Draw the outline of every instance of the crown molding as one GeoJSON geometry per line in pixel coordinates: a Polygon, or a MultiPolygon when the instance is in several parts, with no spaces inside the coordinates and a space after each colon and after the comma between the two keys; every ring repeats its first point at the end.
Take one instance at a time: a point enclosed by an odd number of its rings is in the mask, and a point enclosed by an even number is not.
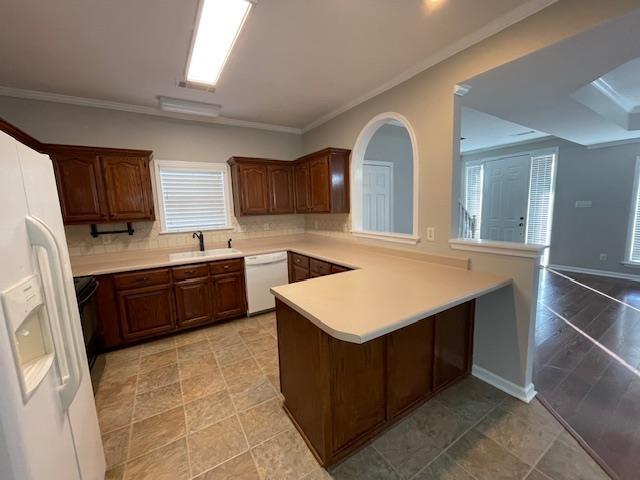
{"type": "Polygon", "coordinates": [[[221,117],[204,117],[163,111],[158,108],[110,101],[45,92],[0,86],[0,96],[35,100],[112,110],[177,119],[206,123],[257,129],[278,132],[296,134],[300,135],[303,131],[299,128],[221,117]]]}
{"type": "Polygon", "coordinates": [[[559,1],[557,0],[529,0],[529,1],[499,17],[481,28],[457,41],[402,73],[394,77],[380,86],[334,110],[318,118],[302,128],[303,134],[323,124],[345,112],[386,91],[406,81],[425,70],[482,41],[559,1]]]}

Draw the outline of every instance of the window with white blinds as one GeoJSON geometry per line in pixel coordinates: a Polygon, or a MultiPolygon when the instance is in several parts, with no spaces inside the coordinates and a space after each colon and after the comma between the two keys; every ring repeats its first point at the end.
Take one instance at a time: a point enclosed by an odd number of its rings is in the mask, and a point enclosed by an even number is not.
{"type": "Polygon", "coordinates": [[[637,157],[636,164],[633,197],[632,199],[631,214],[628,237],[627,253],[627,262],[640,264],[640,157],[637,157]]]}
{"type": "Polygon", "coordinates": [[[220,164],[181,162],[172,162],[158,160],[155,166],[162,226],[162,232],[180,232],[201,230],[230,229],[230,215],[228,197],[228,186],[226,165],[220,164]]]}
{"type": "Polygon", "coordinates": [[[472,165],[467,165],[465,174],[464,205],[468,215],[473,219],[475,219],[473,231],[470,236],[467,231],[467,237],[476,239],[480,237],[480,230],[482,206],[483,172],[483,164],[474,164],[472,165]]]}
{"type": "Polygon", "coordinates": [[[550,241],[553,200],[553,181],[556,153],[538,154],[534,153],[531,158],[531,170],[529,200],[526,231],[526,243],[536,244],[549,245],[550,241]]]}

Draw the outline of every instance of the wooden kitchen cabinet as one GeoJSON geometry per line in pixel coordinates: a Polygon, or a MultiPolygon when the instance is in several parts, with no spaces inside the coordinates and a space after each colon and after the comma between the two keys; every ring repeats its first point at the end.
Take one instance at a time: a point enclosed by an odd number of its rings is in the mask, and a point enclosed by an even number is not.
{"type": "Polygon", "coordinates": [[[440,389],[471,370],[473,345],[473,323],[475,302],[468,302],[435,315],[434,343],[435,347],[433,376],[434,390],[440,389]]]}
{"type": "Polygon", "coordinates": [[[158,268],[98,276],[99,285],[97,299],[99,330],[102,335],[102,349],[109,349],[225,319],[244,316],[247,312],[243,257],[206,263],[191,264],[169,268],[158,268]]]}
{"type": "Polygon", "coordinates": [[[269,183],[269,191],[270,195],[269,212],[273,214],[279,214],[294,213],[295,209],[295,199],[293,185],[293,165],[268,165],[267,168],[269,183]]]}
{"type": "Polygon", "coordinates": [[[216,320],[239,316],[247,313],[244,275],[243,271],[234,273],[215,275],[212,280],[214,305],[213,309],[216,320]]]}
{"type": "Polygon", "coordinates": [[[306,213],[311,212],[310,185],[310,179],[309,166],[308,162],[301,162],[294,165],[294,180],[295,202],[295,211],[298,213],[306,213]]]}
{"type": "Polygon", "coordinates": [[[154,211],[148,160],[144,157],[108,156],[100,156],[102,167],[110,221],[128,221],[154,218],[154,211]]]}
{"type": "Polygon", "coordinates": [[[200,279],[188,280],[180,282],[174,284],[176,303],[177,322],[178,326],[188,326],[197,325],[209,322],[212,318],[213,311],[212,306],[211,284],[208,276],[200,279]]]}
{"type": "Polygon", "coordinates": [[[240,157],[232,157],[228,162],[231,167],[232,186],[235,212],[237,216],[275,214],[286,214],[295,212],[295,200],[293,176],[293,166],[291,162],[254,158],[240,157]]]}
{"type": "Polygon", "coordinates": [[[443,389],[470,374],[471,345],[469,339],[473,332],[474,300],[392,332],[360,344],[340,340],[328,334],[304,316],[276,298],[276,309],[281,392],[284,398],[283,407],[322,466],[331,467],[370,442],[378,434],[388,428],[443,389]]]}
{"type": "Polygon", "coordinates": [[[235,212],[236,216],[297,213],[349,213],[349,150],[333,148],[328,148],[303,157],[292,162],[276,160],[245,157],[232,157],[227,161],[231,168],[232,184],[235,212]]]}
{"type": "Polygon", "coordinates": [[[334,264],[321,260],[309,257],[293,252],[288,252],[288,259],[289,283],[294,283],[308,279],[352,270],[350,268],[334,264]]]}
{"type": "Polygon", "coordinates": [[[161,285],[121,291],[117,293],[118,307],[123,339],[128,342],[159,334],[169,332],[175,329],[174,306],[174,299],[171,285],[161,285]]]}
{"type": "Polygon", "coordinates": [[[152,155],[151,151],[69,146],[47,144],[42,147],[44,152],[49,154],[53,164],[64,224],[85,224],[155,219],[149,164],[152,155]]]}
{"type": "Polygon", "coordinates": [[[296,165],[308,165],[308,204],[305,211],[315,213],[348,213],[350,209],[349,198],[349,162],[350,150],[331,148],[327,148],[296,160],[296,165]]]}

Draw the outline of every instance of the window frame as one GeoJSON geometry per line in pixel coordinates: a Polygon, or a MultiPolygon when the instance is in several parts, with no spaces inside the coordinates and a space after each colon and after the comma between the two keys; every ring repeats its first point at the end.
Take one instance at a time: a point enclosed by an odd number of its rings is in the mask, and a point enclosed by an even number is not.
{"type": "Polygon", "coordinates": [[[636,157],[634,172],[634,181],[630,206],[629,211],[629,217],[627,225],[627,235],[624,260],[622,263],[629,266],[640,267],[640,260],[633,260],[632,256],[634,240],[635,223],[640,220],[638,217],[640,211],[638,203],[638,196],[640,193],[640,156],[636,157]]]}
{"type": "Polygon", "coordinates": [[[154,170],[155,192],[155,196],[158,208],[160,224],[160,234],[177,234],[193,232],[194,226],[187,229],[173,230],[167,230],[164,206],[162,187],[160,176],[160,171],[162,167],[171,168],[177,168],[187,170],[209,171],[222,173],[225,192],[224,198],[226,209],[226,224],[224,227],[202,228],[195,227],[195,231],[219,231],[234,230],[232,218],[234,216],[231,192],[230,169],[226,163],[202,162],[171,160],[162,160],[154,159],[152,161],[154,170]]]}

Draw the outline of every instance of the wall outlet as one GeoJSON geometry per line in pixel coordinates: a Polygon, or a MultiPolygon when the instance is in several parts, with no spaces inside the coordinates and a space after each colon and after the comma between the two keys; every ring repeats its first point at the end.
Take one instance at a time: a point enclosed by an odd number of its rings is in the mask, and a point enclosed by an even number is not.
{"type": "Polygon", "coordinates": [[[606,261],[608,257],[606,253],[601,253],[599,256],[600,261],[606,261]]]}
{"type": "Polygon", "coordinates": [[[433,227],[428,227],[427,230],[427,240],[430,241],[435,241],[435,228],[433,227]]]}

